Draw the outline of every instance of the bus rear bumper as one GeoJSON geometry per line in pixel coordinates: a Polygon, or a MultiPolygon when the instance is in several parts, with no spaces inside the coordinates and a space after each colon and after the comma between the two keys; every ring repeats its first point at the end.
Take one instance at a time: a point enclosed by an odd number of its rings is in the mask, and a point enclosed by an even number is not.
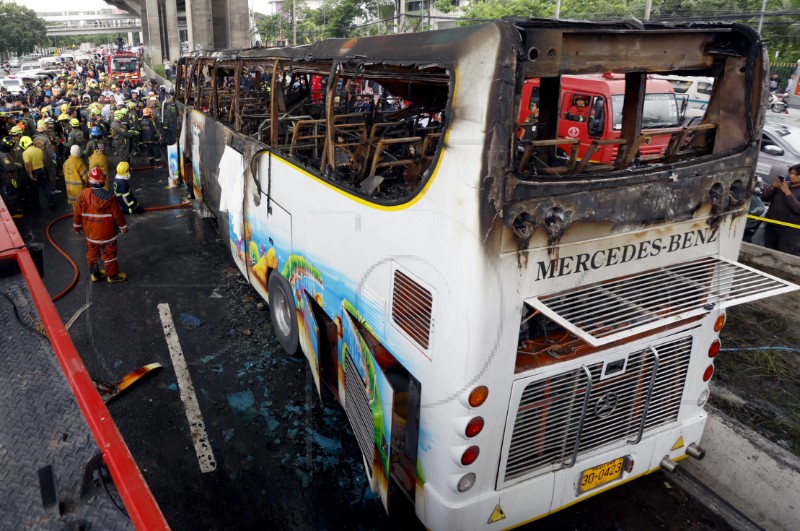
{"type": "Polygon", "coordinates": [[[704,411],[680,425],[651,434],[636,445],[629,444],[589,456],[580,460],[572,467],[525,480],[500,490],[490,490],[463,503],[452,503],[458,498],[455,493],[448,499],[443,498],[426,483],[424,491],[424,515],[419,515],[427,528],[435,530],[506,529],[518,526],[544,517],[583,500],[659,469],[661,461],[665,456],[677,462],[687,456],[686,449],[691,443],[699,444],[707,417],[704,411]],[[620,459],[625,460],[620,478],[582,490],[580,484],[584,473],[620,459]]]}

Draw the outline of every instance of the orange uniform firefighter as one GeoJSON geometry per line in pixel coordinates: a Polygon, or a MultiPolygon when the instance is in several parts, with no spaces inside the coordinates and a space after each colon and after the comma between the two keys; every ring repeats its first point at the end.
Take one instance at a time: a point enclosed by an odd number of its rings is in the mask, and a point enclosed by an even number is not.
{"type": "Polygon", "coordinates": [[[79,233],[83,230],[86,238],[87,250],[87,263],[89,267],[91,280],[96,283],[105,277],[109,283],[121,282],[127,279],[127,274],[119,272],[117,260],[117,233],[120,231],[124,233],[128,230],[124,215],[113,193],[103,188],[107,178],[100,168],[93,168],[89,174],[89,181],[90,187],[82,191],[74,205],[73,224],[74,230],[79,233]],[[106,269],[101,270],[97,262],[101,254],[106,269]]]}

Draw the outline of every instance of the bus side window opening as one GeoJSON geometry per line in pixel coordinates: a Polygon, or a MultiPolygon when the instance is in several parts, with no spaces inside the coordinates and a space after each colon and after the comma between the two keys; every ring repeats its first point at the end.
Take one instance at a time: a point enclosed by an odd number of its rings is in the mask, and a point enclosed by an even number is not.
{"type": "Polygon", "coordinates": [[[449,73],[442,67],[427,65],[422,68],[415,66],[345,64],[338,66],[329,92],[328,81],[331,66],[321,64],[304,67],[286,64],[277,74],[274,97],[278,110],[278,121],[273,132],[270,116],[258,117],[259,129],[254,135],[303,167],[340,187],[358,195],[378,200],[401,201],[414,195],[435,166],[433,162],[438,153],[446,120],[445,109],[449,95],[449,73]]]}

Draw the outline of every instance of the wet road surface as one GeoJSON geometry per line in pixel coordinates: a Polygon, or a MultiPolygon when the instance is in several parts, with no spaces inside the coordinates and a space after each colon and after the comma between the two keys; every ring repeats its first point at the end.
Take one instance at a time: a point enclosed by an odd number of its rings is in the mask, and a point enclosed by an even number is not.
{"type": "MultiPolygon", "coordinates": [[[[390,521],[379,499],[368,490],[358,448],[341,407],[334,403],[321,405],[303,357],[286,356],[272,335],[268,308],[236,269],[211,219],[202,219],[188,207],[127,216],[130,231],[119,238],[119,266],[130,278],[122,284],[91,283],[84,261],[84,237],[73,232],[70,218],[54,223],[52,237],[77,262],[81,276],[75,288],[55,304],[65,323],[89,303],[70,328],[70,336],[94,380],[113,381],[146,363],[164,364],[109,403],[109,409],[171,527],[176,530],[221,529],[420,529],[418,523],[390,521]],[[190,426],[158,307],[168,308],[196,397],[208,442],[196,450],[197,426],[190,426]],[[202,449],[212,470],[202,472],[197,455],[202,449]]],[[[530,529],[729,529],[724,523],[657,473],[597,496],[526,527],[530,529]]],[[[62,193],[57,213],[29,214],[18,222],[21,233],[45,244],[45,282],[51,294],[60,293],[70,282],[73,270],[45,239],[44,228],[55,217],[71,212],[62,193]]],[[[134,171],[131,186],[145,208],[180,203],[188,194],[185,188],[166,189],[166,170],[134,171]]]]}

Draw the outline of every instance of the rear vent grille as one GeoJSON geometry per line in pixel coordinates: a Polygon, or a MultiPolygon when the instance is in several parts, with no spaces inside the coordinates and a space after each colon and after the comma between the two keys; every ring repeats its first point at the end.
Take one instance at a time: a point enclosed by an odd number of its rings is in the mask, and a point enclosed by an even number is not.
{"type": "Polygon", "coordinates": [[[432,297],[431,292],[400,271],[395,270],[394,279],[393,301],[392,308],[392,318],[395,324],[423,349],[428,349],[429,345],[432,320],[432,297]]]}
{"type": "Polygon", "coordinates": [[[363,454],[367,458],[367,462],[371,462],[373,454],[374,430],[371,410],[366,392],[366,387],[361,379],[352,357],[348,354],[346,360],[345,374],[346,378],[345,397],[345,410],[349,419],[359,446],[363,454]]]}
{"type": "Polygon", "coordinates": [[[543,472],[571,467],[582,454],[608,444],[635,443],[649,430],[676,421],[679,412],[692,346],[692,337],[686,337],[632,353],[628,358],[625,372],[618,376],[602,378],[603,361],[570,371],[532,381],[526,385],[519,402],[511,439],[502,477],[506,483],[543,472]]]}

